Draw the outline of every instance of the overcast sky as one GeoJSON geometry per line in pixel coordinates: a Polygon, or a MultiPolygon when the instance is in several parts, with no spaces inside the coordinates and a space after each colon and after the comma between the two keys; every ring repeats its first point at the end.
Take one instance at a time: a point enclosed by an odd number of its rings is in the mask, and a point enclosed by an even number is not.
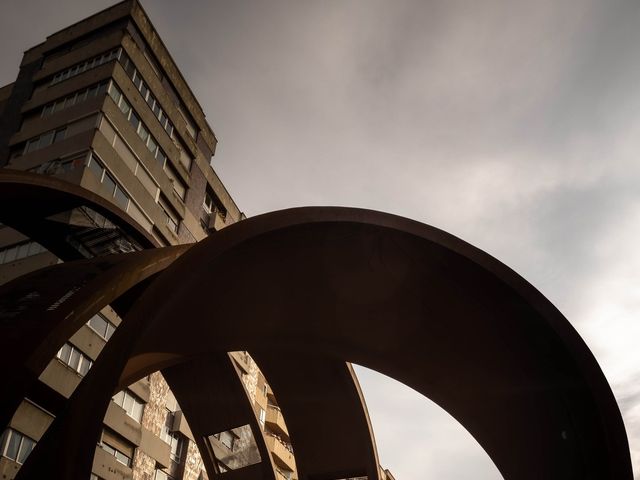
{"type": "MultiPolygon", "coordinates": [[[[516,270],[538,288],[570,319],[597,357],[619,401],[631,443],[636,479],[640,479],[640,264],[640,28],[640,2],[610,0],[434,1],[364,0],[338,1],[194,1],[148,0],[142,3],[193,89],[220,141],[213,165],[240,206],[248,216],[296,205],[340,205],[366,207],[402,215],[442,228],[483,249],[516,270]]],[[[401,480],[418,478],[491,480],[502,478],[481,448],[455,421],[420,395],[372,372],[359,370],[377,437],[382,462],[401,480]]],[[[44,39],[46,35],[113,3],[101,1],[6,0],[0,20],[1,85],[14,80],[22,51],[44,39]]]]}

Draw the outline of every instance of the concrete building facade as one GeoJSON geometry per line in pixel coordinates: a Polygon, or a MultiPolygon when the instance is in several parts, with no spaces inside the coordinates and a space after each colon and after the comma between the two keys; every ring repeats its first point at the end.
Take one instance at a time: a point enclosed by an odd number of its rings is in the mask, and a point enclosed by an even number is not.
{"type": "MultiPolygon", "coordinates": [[[[199,104],[138,1],[126,0],[53,34],[25,52],[16,82],[0,88],[0,167],[57,177],[95,192],[114,203],[151,234],[159,246],[193,243],[244,217],[210,164],[218,142],[199,104]]],[[[104,420],[104,429],[95,452],[92,479],[197,480],[207,476],[192,434],[177,403],[161,373],[155,373],[115,395],[104,420]]],[[[71,338],[39,378],[43,384],[61,396],[69,398],[121,321],[113,309],[105,307],[71,338]]],[[[267,435],[279,477],[296,479],[295,461],[285,425],[272,392],[256,364],[246,352],[231,353],[261,425],[267,435]]],[[[26,397],[0,440],[0,477],[12,479],[53,419],[53,414],[40,406],[35,399],[26,397]]],[[[33,270],[57,263],[61,260],[34,241],[5,226],[0,227],[0,284],[33,270]]],[[[127,251],[109,238],[87,238],[79,247],[85,257],[127,251]]],[[[219,451],[219,470],[225,471],[225,455],[231,457],[241,432],[228,431],[211,440],[219,451]]],[[[87,211],[76,211],[59,220],[76,230],[100,222],[87,211]]]]}

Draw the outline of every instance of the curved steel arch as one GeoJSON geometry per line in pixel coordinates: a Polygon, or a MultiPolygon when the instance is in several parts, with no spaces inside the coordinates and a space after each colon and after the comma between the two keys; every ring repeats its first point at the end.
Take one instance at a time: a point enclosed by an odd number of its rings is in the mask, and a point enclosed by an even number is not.
{"type": "MultiPolygon", "coordinates": [[[[0,356],[0,372],[8,385],[0,399],[0,423],[6,427],[21,401],[27,396],[56,414],[65,408],[65,399],[40,385],[37,379],[58,350],[90,317],[109,304],[124,318],[137,296],[141,294],[153,279],[192,245],[180,245],[171,247],[69,262],[41,269],[22,276],[0,287],[0,336],[4,341],[0,356]],[[41,395],[34,399],[31,394],[41,395]]],[[[242,418],[245,424],[251,424],[255,432],[260,432],[254,411],[227,354],[201,359],[192,359],[162,372],[167,379],[178,402],[187,406],[185,417],[195,432],[204,432],[210,423],[242,418]],[[197,400],[211,400],[211,390],[228,408],[218,408],[197,400]],[[202,382],[203,378],[215,378],[215,382],[202,382]]],[[[254,437],[264,462],[252,469],[257,479],[275,479],[274,469],[263,437],[259,433],[254,437]]],[[[210,475],[214,474],[213,463],[201,439],[195,438],[210,475]]],[[[240,477],[247,476],[247,470],[243,470],[240,477]]]]}
{"type": "MultiPolygon", "coordinates": [[[[39,243],[65,261],[97,256],[99,253],[88,251],[81,241],[96,242],[96,237],[101,235],[103,240],[118,242],[121,251],[132,251],[160,246],[150,233],[145,230],[125,212],[114,204],[95,193],[76,185],[54,177],[3,168],[0,172],[0,203],[6,207],[0,210],[0,222],[13,228],[39,243]],[[81,211],[90,217],[97,213],[106,220],[108,224],[89,228],[85,225],[70,226],[64,221],[57,221],[57,216],[67,215],[74,210],[81,211]],[[6,208],[13,204],[17,208],[6,208]]],[[[88,224],[96,218],[86,218],[88,224]]],[[[118,253],[112,247],[110,253],[118,253]]]]}
{"type": "Polygon", "coordinates": [[[299,479],[340,479],[365,477],[369,480],[376,480],[380,478],[378,458],[374,434],[360,387],[351,365],[340,360],[322,355],[297,352],[293,355],[283,355],[279,352],[254,352],[253,356],[267,379],[281,408],[294,449],[296,465],[299,479]]]}
{"type": "MultiPolygon", "coordinates": [[[[12,340],[1,353],[4,376],[10,386],[0,401],[0,424],[7,424],[22,399],[29,393],[41,394],[40,400],[47,400],[53,412],[61,408],[62,398],[52,398],[52,391],[34,388],[38,376],[62,344],[92,315],[111,302],[118,313],[124,316],[135,296],[145,288],[149,278],[161,271],[187,247],[170,247],[170,253],[155,251],[138,255],[114,256],[97,260],[77,261],[40,270],[19,278],[0,288],[0,316],[5,320],[0,327],[0,337],[12,340]]],[[[59,179],[26,172],[0,170],[0,199],[6,204],[13,202],[20,205],[20,210],[3,209],[0,214],[1,220],[42,244],[65,261],[86,257],[68,242],[69,227],[63,222],[51,222],[53,216],[79,208],[88,208],[103,215],[121,229],[135,247],[155,247],[158,243],[135,222],[110,202],[92,192],[59,179]]],[[[172,369],[193,369],[196,365],[229,376],[220,365],[210,361],[200,365],[199,360],[193,359],[172,369]]],[[[167,375],[175,380],[172,382],[175,395],[183,404],[189,401],[189,391],[167,371],[167,375]]],[[[274,476],[270,459],[260,467],[270,467],[260,475],[274,476]]],[[[193,409],[186,416],[202,416],[203,412],[193,409]]],[[[239,407],[244,400],[235,393],[233,400],[239,407]]],[[[263,438],[257,438],[258,447],[266,452],[263,438]]],[[[238,415],[247,415],[247,408],[238,408],[238,415]]],[[[207,409],[207,420],[216,420],[207,409]]],[[[199,424],[191,421],[198,430],[199,424]]],[[[341,442],[333,442],[334,448],[341,442]]]]}
{"type": "MultiPolygon", "coordinates": [[[[12,340],[3,351],[5,378],[10,386],[0,401],[0,423],[7,424],[22,399],[27,395],[35,395],[53,411],[60,409],[64,400],[49,389],[38,388],[37,377],[62,344],[93,314],[112,301],[117,312],[123,317],[135,296],[129,289],[135,288],[138,293],[145,287],[147,277],[163,270],[168,263],[162,254],[156,251],[140,255],[114,256],[107,259],[72,262],[37,271],[15,280],[0,288],[0,298],[5,300],[0,308],[5,317],[0,333],[12,340]],[[61,297],[66,300],[56,305],[61,297]],[[126,279],[119,282],[119,275],[126,279]],[[67,300],[65,295],[73,292],[67,300]]],[[[88,208],[103,215],[120,229],[136,248],[157,246],[157,242],[124,212],[108,201],[90,191],[59,179],[26,172],[5,170],[0,172],[0,199],[6,204],[20,204],[20,210],[4,209],[0,212],[0,220],[42,244],[59,257],[67,261],[87,257],[68,241],[69,229],[65,222],[52,221],[58,214],[80,208],[88,208]]],[[[184,400],[187,394],[177,383],[175,395],[184,400]]],[[[292,423],[303,429],[307,426],[292,417],[292,423]]],[[[176,247],[176,252],[182,253],[186,247],[176,247]]],[[[331,445],[338,449],[341,442],[337,441],[331,445]]],[[[264,439],[259,439],[258,444],[264,446],[264,439]]],[[[327,424],[333,419],[325,418],[327,424]]]]}
{"type": "Polygon", "coordinates": [[[0,373],[8,386],[0,399],[0,426],[6,426],[18,406],[55,354],[70,337],[95,314],[109,304],[123,317],[135,299],[146,287],[150,279],[163,270],[188,249],[190,245],[147,250],[130,254],[114,255],[64,263],[40,269],[17,278],[0,287],[0,336],[3,340],[3,347],[0,351],[0,373]]]}
{"type": "MultiPolygon", "coordinates": [[[[96,400],[99,410],[114,385],[137,377],[160,364],[168,366],[189,355],[240,349],[256,352],[315,352],[342,360],[354,361],[392,376],[433,399],[462,423],[481,444],[507,479],[632,479],[629,450],[622,420],[609,386],[592,354],[560,312],[526,281],[489,255],[437,229],[395,216],[368,211],[340,208],[304,208],[271,213],[236,224],[195,246],[159,278],[132,309],[128,326],[140,329],[138,341],[131,339],[109,367],[94,368],[72,400],[72,407],[79,410],[85,402],[96,400]],[[212,290],[225,302],[216,303],[216,322],[205,321],[212,290]],[[182,318],[180,331],[175,329],[175,318],[182,318]],[[143,318],[154,318],[145,326],[143,318]]],[[[25,466],[37,463],[42,470],[57,463],[51,449],[58,437],[72,440],[65,454],[75,457],[89,437],[69,413],[59,417],[25,466]]]]}
{"type": "Polygon", "coordinates": [[[241,468],[231,469],[224,474],[225,480],[275,480],[277,476],[252,404],[229,355],[224,352],[199,356],[161,371],[186,417],[210,479],[214,478],[220,473],[215,453],[207,442],[208,436],[242,426],[248,425],[261,460],[257,463],[248,464],[241,468]]]}

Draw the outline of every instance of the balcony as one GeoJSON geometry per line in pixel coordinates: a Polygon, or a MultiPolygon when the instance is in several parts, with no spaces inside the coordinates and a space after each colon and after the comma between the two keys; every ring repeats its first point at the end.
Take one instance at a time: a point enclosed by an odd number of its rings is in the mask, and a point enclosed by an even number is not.
{"type": "Polygon", "coordinates": [[[277,466],[286,470],[295,471],[296,469],[294,456],[290,445],[274,435],[267,433],[265,437],[267,448],[271,452],[273,459],[277,466]]]}
{"type": "Polygon", "coordinates": [[[201,216],[201,222],[204,227],[210,231],[218,231],[225,227],[226,215],[219,210],[214,208],[211,212],[209,212],[203,209],[201,216]]]}
{"type": "Polygon", "coordinates": [[[273,432],[283,437],[286,437],[285,440],[289,439],[288,431],[282,414],[280,408],[274,405],[268,405],[266,418],[265,423],[268,428],[273,432]]]}
{"type": "Polygon", "coordinates": [[[173,413],[173,420],[171,430],[171,432],[178,432],[185,436],[193,441],[194,438],[189,426],[181,409],[173,413]]]}

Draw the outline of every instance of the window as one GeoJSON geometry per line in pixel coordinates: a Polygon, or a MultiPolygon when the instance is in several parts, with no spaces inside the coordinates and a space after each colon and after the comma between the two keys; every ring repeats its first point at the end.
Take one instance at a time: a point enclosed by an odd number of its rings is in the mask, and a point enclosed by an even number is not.
{"type": "Polygon", "coordinates": [[[221,432],[205,437],[205,441],[208,441],[212,451],[218,464],[222,464],[225,470],[237,470],[261,462],[261,457],[251,428],[249,424],[229,430],[221,432]],[[224,449],[220,448],[220,444],[227,448],[224,449]],[[242,441],[237,440],[242,439],[242,441]]]}
{"type": "Polygon", "coordinates": [[[63,129],[60,129],[55,132],[55,136],[53,140],[53,143],[56,143],[64,139],[66,134],[66,128],[61,128],[63,129]]]}
{"type": "Polygon", "coordinates": [[[178,144],[180,156],[180,162],[186,169],[188,171],[190,170],[193,160],[190,154],[187,149],[183,143],[179,138],[175,138],[178,144]]]}
{"type": "Polygon", "coordinates": [[[148,148],[154,156],[155,158],[156,154],[156,151],[158,147],[158,146],[153,137],[149,137],[148,143],[147,146],[148,148]]]}
{"type": "Polygon", "coordinates": [[[154,72],[159,78],[162,78],[162,74],[160,68],[160,67],[157,62],[153,56],[147,49],[148,48],[144,48],[143,53],[144,57],[146,58],[154,72]]]}
{"type": "Polygon", "coordinates": [[[18,244],[13,245],[0,249],[0,264],[8,263],[41,253],[48,251],[46,249],[36,242],[23,242],[18,244]]]}
{"type": "Polygon", "coordinates": [[[129,198],[127,194],[123,191],[121,187],[116,186],[114,197],[115,202],[124,210],[126,211],[128,206],[129,200],[129,198]]]}
{"type": "Polygon", "coordinates": [[[90,159],[88,167],[89,167],[90,171],[92,171],[99,181],[101,182],[105,170],[104,168],[101,164],[96,158],[96,157],[92,155],[90,159]]]}
{"type": "Polygon", "coordinates": [[[182,455],[182,452],[184,444],[184,440],[182,436],[176,432],[171,435],[170,450],[170,459],[176,463],[180,463],[182,455]]]}
{"type": "Polygon", "coordinates": [[[33,449],[36,443],[34,440],[15,430],[8,427],[5,431],[0,442],[0,454],[5,457],[18,463],[19,464],[23,464],[33,449]]]}
{"type": "Polygon", "coordinates": [[[100,314],[96,314],[87,322],[88,326],[104,339],[108,341],[111,337],[116,328],[115,325],[110,322],[100,314]]]}
{"type": "Polygon", "coordinates": [[[104,167],[95,154],[96,153],[91,152],[88,168],[96,175],[97,180],[101,183],[106,192],[114,201],[117,204],[125,211],[127,211],[130,203],[130,197],[121,186],[104,167]]]}
{"type": "Polygon", "coordinates": [[[175,412],[173,412],[167,408],[165,410],[165,421],[163,425],[161,430],[160,437],[164,442],[170,444],[171,442],[171,431],[172,431],[175,412]]]}
{"type": "Polygon", "coordinates": [[[116,187],[116,183],[109,173],[105,173],[103,177],[103,178],[102,182],[105,187],[107,191],[113,195],[114,192],[116,187]]]}
{"type": "Polygon", "coordinates": [[[128,467],[132,465],[132,460],[135,448],[132,444],[122,437],[110,430],[105,429],[103,431],[99,446],[106,452],[114,456],[118,462],[128,467]]]}
{"type": "Polygon", "coordinates": [[[260,408],[259,417],[259,422],[261,425],[264,430],[266,418],[266,412],[264,409],[260,408]]]}
{"type": "Polygon", "coordinates": [[[238,437],[231,431],[223,431],[213,436],[216,438],[225,446],[229,449],[233,451],[236,441],[238,437]]]}
{"type": "Polygon", "coordinates": [[[77,372],[80,376],[84,376],[88,372],[92,365],[92,360],[86,355],[70,343],[66,343],[59,351],[57,354],[57,358],[68,367],[77,372]]]}
{"type": "Polygon", "coordinates": [[[137,134],[138,130],[139,132],[140,121],[139,117],[134,113],[132,112],[129,119],[130,122],[137,134]]]}
{"type": "Polygon", "coordinates": [[[187,130],[190,136],[195,140],[197,132],[196,126],[191,117],[186,111],[181,102],[178,106],[178,110],[181,115],[185,121],[187,130]]]}
{"type": "Polygon", "coordinates": [[[183,181],[179,178],[178,174],[170,163],[167,163],[164,169],[172,185],[174,191],[179,198],[183,201],[185,200],[186,192],[186,186],[183,181]]]}
{"type": "Polygon", "coordinates": [[[140,423],[144,410],[145,402],[132,392],[129,390],[124,390],[116,394],[112,399],[116,404],[123,408],[128,415],[139,423],[140,423]]]}
{"type": "Polygon", "coordinates": [[[173,424],[175,416],[175,412],[171,411],[169,408],[165,408],[165,421],[162,427],[160,437],[164,442],[170,445],[171,451],[170,456],[172,460],[179,463],[182,452],[184,440],[180,434],[172,431],[173,429],[173,424]]]}
{"type": "Polygon", "coordinates": [[[53,143],[54,138],[56,133],[55,131],[52,131],[45,133],[40,137],[39,142],[39,148],[43,148],[53,143]]]}
{"type": "Polygon", "coordinates": [[[158,466],[156,468],[154,480],[174,480],[175,478],[167,473],[158,466]]]}
{"type": "MultiPolygon", "coordinates": [[[[148,95],[150,91],[146,84],[143,82],[142,82],[139,91],[140,89],[140,93],[145,101],[147,101],[147,95],[148,95]]],[[[141,79],[140,79],[141,81],[143,80],[141,79]]]]}
{"type": "Polygon", "coordinates": [[[173,232],[177,234],[179,222],[179,218],[177,214],[169,204],[165,198],[161,195],[158,200],[158,203],[164,213],[166,217],[166,224],[169,229],[173,232]]]}

